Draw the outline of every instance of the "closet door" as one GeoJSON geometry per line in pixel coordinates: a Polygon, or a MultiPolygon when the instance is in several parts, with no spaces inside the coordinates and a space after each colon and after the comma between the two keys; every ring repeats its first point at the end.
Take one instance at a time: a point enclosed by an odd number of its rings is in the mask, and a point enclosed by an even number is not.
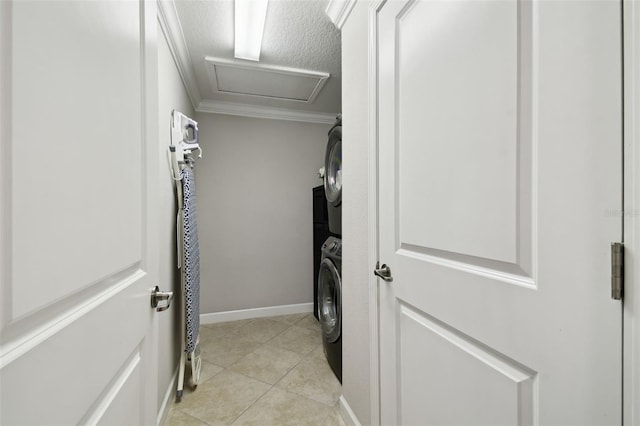
{"type": "Polygon", "coordinates": [[[1,1],[0,6],[1,55],[0,82],[1,158],[1,305],[0,424],[150,424],[156,422],[156,366],[154,320],[155,312],[150,305],[151,288],[156,285],[158,265],[155,238],[155,204],[157,111],[156,2],[68,1],[1,1]]]}
{"type": "Polygon", "coordinates": [[[619,1],[437,0],[384,2],[375,15],[377,28],[379,167],[379,233],[380,263],[388,264],[394,281],[380,279],[380,378],[381,424],[389,425],[622,425],[622,303],[611,298],[611,243],[622,237],[622,190],[621,5],[619,1]]]}

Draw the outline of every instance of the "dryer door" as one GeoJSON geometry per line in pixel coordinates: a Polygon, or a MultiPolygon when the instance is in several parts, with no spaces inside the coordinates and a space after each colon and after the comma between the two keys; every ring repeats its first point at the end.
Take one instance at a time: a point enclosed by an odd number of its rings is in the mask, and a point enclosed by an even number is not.
{"type": "Polygon", "coordinates": [[[320,271],[318,277],[318,307],[319,321],[322,333],[329,343],[333,343],[340,337],[341,329],[341,280],[340,275],[331,259],[325,258],[320,265],[320,271]]]}
{"type": "Polygon", "coordinates": [[[342,143],[341,134],[341,126],[335,126],[329,134],[329,138],[325,158],[325,171],[324,184],[326,197],[329,203],[333,206],[339,206],[341,202],[342,176],[342,156],[341,147],[342,143]]]}

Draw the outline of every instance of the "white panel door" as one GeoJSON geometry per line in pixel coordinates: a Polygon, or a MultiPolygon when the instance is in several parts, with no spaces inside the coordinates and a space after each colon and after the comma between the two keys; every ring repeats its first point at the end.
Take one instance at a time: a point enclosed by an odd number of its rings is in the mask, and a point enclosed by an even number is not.
{"type": "Polygon", "coordinates": [[[621,423],[621,303],[610,298],[610,242],[621,240],[622,226],[620,214],[622,189],[620,1],[427,0],[386,2],[377,11],[379,148],[379,226],[380,262],[390,265],[393,282],[380,281],[381,420],[383,425],[608,425],[621,423]]]}
{"type": "Polygon", "coordinates": [[[2,50],[0,119],[1,129],[2,206],[0,220],[2,235],[1,305],[0,424],[153,424],[156,420],[156,368],[154,311],[150,305],[151,288],[156,285],[158,268],[154,218],[156,169],[157,98],[156,10],[154,1],[1,1],[0,20],[2,50]]]}

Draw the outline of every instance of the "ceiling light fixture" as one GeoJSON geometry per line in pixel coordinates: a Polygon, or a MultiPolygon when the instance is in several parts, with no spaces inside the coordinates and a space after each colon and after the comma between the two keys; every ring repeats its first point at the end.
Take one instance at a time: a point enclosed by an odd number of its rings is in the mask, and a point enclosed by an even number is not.
{"type": "Polygon", "coordinates": [[[260,53],[268,3],[268,0],[235,0],[235,49],[234,56],[237,58],[255,61],[259,61],[260,53]]]}

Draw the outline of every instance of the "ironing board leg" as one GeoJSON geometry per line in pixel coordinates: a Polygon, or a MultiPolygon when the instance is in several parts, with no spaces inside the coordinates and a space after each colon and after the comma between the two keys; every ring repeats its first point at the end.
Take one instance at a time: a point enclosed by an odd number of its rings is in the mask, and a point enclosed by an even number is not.
{"type": "Polygon", "coordinates": [[[180,402],[181,399],[183,394],[184,377],[185,369],[185,358],[186,356],[184,351],[181,351],[180,364],[177,385],[177,387],[176,402],[180,402]]]}
{"type": "Polygon", "coordinates": [[[192,374],[191,375],[193,384],[195,389],[200,382],[201,366],[201,355],[199,333],[196,339],[196,344],[194,350],[190,355],[191,366],[191,370],[192,374]]]}

